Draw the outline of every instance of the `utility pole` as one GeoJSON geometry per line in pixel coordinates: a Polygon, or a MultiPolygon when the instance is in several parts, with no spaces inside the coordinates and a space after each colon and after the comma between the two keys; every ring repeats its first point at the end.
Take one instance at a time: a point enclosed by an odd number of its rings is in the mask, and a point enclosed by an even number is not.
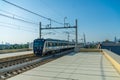
{"type": "Polygon", "coordinates": [[[83,33],[84,45],[85,47],[86,43],[86,38],[85,33],[83,33]]]}
{"type": "Polygon", "coordinates": [[[42,30],[41,26],[42,26],[40,21],[39,26],[39,37],[41,40],[41,28],[42,30]]]}
{"type": "Polygon", "coordinates": [[[76,22],[76,46],[78,43],[78,25],[77,18],[75,22],[76,22]]]}
{"type": "Polygon", "coordinates": [[[78,44],[78,22],[76,18],[75,23],[75,40],[76,38],[75,47],[75,52],[78,52],[79,51],[78,44]]]}
{"type": "Polygon", "coordinates": [[[68,41],[69,43],[69,38],[70,36],[68,31],[68,33],[68,41]]]}

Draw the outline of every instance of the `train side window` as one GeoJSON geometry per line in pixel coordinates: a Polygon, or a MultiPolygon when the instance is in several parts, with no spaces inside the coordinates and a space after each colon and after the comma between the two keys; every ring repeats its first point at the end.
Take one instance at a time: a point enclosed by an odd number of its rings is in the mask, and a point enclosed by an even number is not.
{"type": "Polygon", "coordinates": [[[54,46],[56,46],[56,43],[54,43],[54,46]]]}
{"type": "Polygon", "coordinates": [[[55,45],[54,41],[52,46],[54,47],[55,45]]]}
{"type": "Polygon", "coordinates": [[[62,46],[64,46],[64,43],[62,43],[62,46]]]}
{"type": "Polygon", "coordinates": [[[65,42],[65,47],[67,45],[65,42]]]}
{"type": "Polygon", "coordinates": [[[64,43],[64,46],[66,46],[66,43],[64,43]]]}
{"type": "Polygon", "coordinates": [[[66,46],[64,44],[63,42],[63,46],[66,46]]]}
{"type": "Polygon", "coordinates": [[[52,42],[50,42],[50,46],[52,46],[52,42]]]}
{"type": "Polygon", "coordinates": [[[60,46],[62,46],[62,43],[60,43],[60,46]]]}
{"type": "Polygon", "coordinates": [[[55,41],[55,46],[57,46],[57,43],[55,41]]]}
{"type": "Polygon", "coordinates": [[[61,42],[59,42],[59,46],[61,46],[61,42]]]}
{"type": "Polygon", "coordinates": [[[45,46],[48,47],[47,43],[48,45],[47,41],[45,46]]]}
{"type": "Polygon", "coordinates": [[[54,46],[54,42],[52,42],[52,46],[54,46]]]}
{"type": "Polygon", "coordinates": [[[59,46],[59,43],[57,41],[57,46],[59,46]]]}
{"type": "Polygon", "coordinates": [[[48,41],[47,43],[47,48],[48,46],[48,41]]]}
{"type": "Polygon", "coordinates": [[[57,46],[57,42],[56,41],[55,46],[57,46]]]}
{"type": "Polygon", "coordinates": [[[48,43],[48,47],[50,47],[51,46],[49,41],[48,43]]]}
{"type": "Polygon", "coordinates": [[[60,43],[58,41],[58,46],[60,46],[60,43]]]}

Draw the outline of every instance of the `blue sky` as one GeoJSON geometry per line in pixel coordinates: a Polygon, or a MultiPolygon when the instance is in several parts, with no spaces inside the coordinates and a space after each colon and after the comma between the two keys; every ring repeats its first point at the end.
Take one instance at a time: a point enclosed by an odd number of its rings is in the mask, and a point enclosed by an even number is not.
{"type": "MultiPolygon", "coordinates": [[[[66,22],[68,22],[72,25],[74,25],[75,21],[75,19],[78,19],[78,32],[79,42],[82,37],[84,32],[86,35],[87,42],[96,41],[102,41],[107,39],[112,40],[114,40],[114,37],[120,38],[120,13],[120,0],[6,0],[30,10],[46,17],[51,18],[60,22],[63,22],[65,16],[67,17],[66,22]]],[[[32,42],[34,39],[39,37],[38,28],[39,30],[39,25],[36,25],[41,21],[43,25],[49,24],[49,21],[45,19],[41,18],[30,13],[24,11],[6,3],[1,0],[0,1],[0,13],[5,14],[10,16],[15,17],[19,16],[24,18],[25,20],[30,21],[35,23],[37,24],[30,24],[19,21],[13,20],[15,19],[11,19],[1,16],[0,17],[0,35],[1,33],[0,39],[0,43],[4,42],[15,43],[21,43],[32,42]]],[[[73,29],[68,29],[64,30],[44,30],[43,32],[43,36],[41,37],[47,38],[62,39],[66,40],[67,38],[67,34],[64,32],[68,31],[71,33],[70,36],[70,40],[74,39],[75,38],[74,33],[75,30],[73,29]],[[53,34],[47,34],[51,32],[53,34]]],[[[52,22],[52,26],[64,26],[52,22]]]]}

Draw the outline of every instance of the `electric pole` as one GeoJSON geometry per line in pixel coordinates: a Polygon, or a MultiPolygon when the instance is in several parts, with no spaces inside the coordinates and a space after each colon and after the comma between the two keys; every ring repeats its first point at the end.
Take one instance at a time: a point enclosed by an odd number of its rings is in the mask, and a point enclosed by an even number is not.
{"type": "Polygon", "coordinates": [[[69,36],[70,33],[68,31],[68,41],[69,43],[69,39],[70,35],[69,36]]]}
{"type": "Polygon", "coordinates": [[[40,21],[39,26],[39,37],[41,40],[41,26],[42,26],[40,21]]]}
{"type": "Polygon", "coordinates": [[[84,45],[85,47],[86,43],[86,38],[85,33],[83,33],[84,45]]]}
{"type": "Polygon", "coordinates": [[[75,28],[76,32],[75,30],[76,34],[75,33],[76,36],[76,41],[75,45],[77,48],[78,40],[78,31],[77,27],[78,27],[77,19],[76,18],[75,24],[76,30],[75,28]]]}
{"type": "Polygon", "coordinates": [[[78,44],[78,22],[76,18],[75,23],[75,40],[76,38],[75,47],[75,52],[78,52],[79,51],[78,44]]]}

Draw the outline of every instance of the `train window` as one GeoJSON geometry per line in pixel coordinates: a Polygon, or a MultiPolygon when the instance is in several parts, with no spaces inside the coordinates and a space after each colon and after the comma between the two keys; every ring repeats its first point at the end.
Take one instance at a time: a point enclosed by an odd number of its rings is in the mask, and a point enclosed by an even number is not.
{"type": "Polygon", "coordinates": [[[48,42],[46,42],[46,47],[48,47],[48,42]]]}
{"type": "Polygon", "coordinates": [[[42,41],[35,41],[34,44],[35,47],[39,46],[43,46],[44,44],[44,42],[42,41]]]}
{"type": "Polygon", "coordinates": [[[62,46],[64,46],[64,43],[62,43],[62,46]]]}
{"type": "Polygon", "coordinates": [[[66,43],[64,43],[64,46],[66,46],[66,43]]]}
{"type": "Polygon", "coordinates": [[[57,43],[55,43],[55,46],[57,46],[57,43]]]}
{"type": "Polygon", "coordinates": [[[50,47],[50,43],[48,41],[48,47],[50,47]]]}
{"type": "Polygon", "coordinates": [[[54,42],[52,42],[52,46],[54,46],[54,42]]]}
{"type": "Polygon", "coordinates": [[[55,46],[57,46],[57,43],[55,41],[55,46]]]}
{"type": "Polygon", "coordinates": [[[53,45],[51,41],[50,46],[52,46],[53,45]]]}
{"type": "Polygon", "coordinates": [[[60,43],[60,46],[62,46],[62,43],[60,43]]]}
{"type": "Polygon", "coordinates": [[[60,47],[60,42],[59,45],[60,47]]]}
{"type": "Polygon", "coordinates": [[[48,47],[51,47],[52,45],[52,43],[50,42],[48,42],[48,47]]]}
{"type": "Polygon", "coordinates": [[[56,41],[56,45],[57,47],[57,43],[56,41]]]}
{"type": "Polygon", "coordinates": [[[64,43],[62,43],[62,46],[64,46],[64,43]]]}
{"type": "Polygon", "coordinates": [[[55,43],[53,41],[52,46],[55,46],[55,43]]]}
{"type": "Polygon", "coordinates": [[[53,46],[56,46],[56,43],[53,43],[53,46]]]}
{"type": "Polygon", "coordinates": [[[58,46],[60,46],[60,43],[58,41],[58,46]]]}
{"type": "Polygon", "coordinates": [[[59,46],[59,43],[57,43],[57,46],[59,46]]]}
{"type": "Polygon", "coordinates": [[[65,46],[64,42],[63,45],[64,46],[65,46]]]}
{"type": "Polygon", "coordinates": [[[48,45],[47,41],[45,46],[48,47],[47,43],[48,45]]]}

